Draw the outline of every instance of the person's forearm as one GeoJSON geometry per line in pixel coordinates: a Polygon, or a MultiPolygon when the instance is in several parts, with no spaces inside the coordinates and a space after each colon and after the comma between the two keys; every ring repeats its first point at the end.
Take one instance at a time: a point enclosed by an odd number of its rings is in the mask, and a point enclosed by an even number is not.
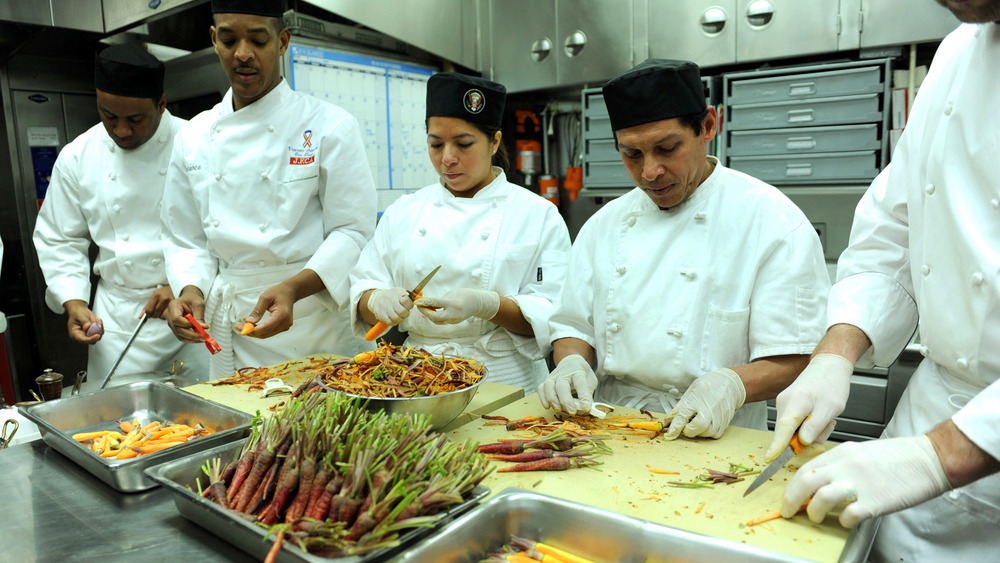
{"type": "Polygon", "coordinates": [[[72,299],[67,301],[63,304],[64,309],[69,316],[72,317],[74,316],[74,312],[78,310],[89,310],[87,302],[82,300],[76,299],[72,299]]]}
{"type": "Polygon", "coordinates": [[[306,268],[291,278],[290,278],[281,283],[293,291],[294,300],[297,301],[315,294],[325,289],[325,285],[318,273],[311,269],[306,268]]]}
{"type": "Polygon", "coordinates": [[[825,353],[835,354],[845,358],[853,364],[871,347],[872,343],[866,334],[858,327],[848,324],[836,324],[831,327],[813,352],[813,356],[825,353]]]}
{"type": "Polygon", "coordinates": [[[513,299],[500,296],[500,305],[497,313],[490,321],[496,324],[515,334],[527,336],[534,336],[534,330],[530,323],[526,320],[519,306],[513,299]]]}
{"type": "Polygon", "coordinates": [[[1000,471],[1000,462],[973,443],[952,421],[948,420],[932,430],[928,436],[937,454],[949,483],[954,487],[960,487],[984,477],[1000,471]]]}
{"type": "Polygon", "coordinates": [[[596,352],[588,343],[580,339],[574,338],[561,338],[553,342],[554,356],[554,360],[557,365],[563,358],[570,355],[577,354],[583,357],[590,364],[592,368],[596,367],[596,352]]]}
{"type": "Polygon", "coordinates": [[[366,323],[370,325],[374,325],[377,324],[378,320],[368,308],[368,302],[370,297],[375,290],[376,289],[369,289],[362,294],[357,305],[357,312],[360,318],[366,323]]]}
{"type": "Polygon", "coordinates": [[[763,358],[747,364],[730,368],[740,377],[746,392],[745,403],[773,399],[783,390],[790,385],[806,366],[810,357],[806,355],[783,355],[763,358]]]}

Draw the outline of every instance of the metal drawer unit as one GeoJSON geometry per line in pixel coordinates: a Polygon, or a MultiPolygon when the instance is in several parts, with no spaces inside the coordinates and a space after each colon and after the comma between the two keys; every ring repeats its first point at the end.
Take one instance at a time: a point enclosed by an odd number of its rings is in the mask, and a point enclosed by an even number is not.
{"type": "MultiPolygon", "coordinates": [[[[622,163],[618,152],[615,148],[615,141],[606,105],[604,101],[601,88],[591,88],[582,90],[583,186],[583,193],[595,196],[618,195],[635,186],[622,163]]],[[[718,77],[702,77],[707,94],[707,102],[712,105],[719,99],[715,92],[719,89],[712,84],[718,84],[718,77]]],[[[708,154],[714,154],[716,141],[708,145],[708,154]]]]}
{"type": "Polygon", "coordinates": [[[888,141],[891,58],[869,61],[839,63],[733,73],[722,75],[724,114],[721,154],[725,165],[776,185],[846,184],[868,184],[888,162],[888,141]]]}

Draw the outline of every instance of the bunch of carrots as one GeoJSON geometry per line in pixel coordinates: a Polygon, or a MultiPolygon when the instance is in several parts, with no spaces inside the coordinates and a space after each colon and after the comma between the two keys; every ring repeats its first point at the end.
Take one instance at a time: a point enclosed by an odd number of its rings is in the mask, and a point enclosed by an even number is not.
{"type": "Polygon", "coordinates": [[[480,445],[476,448],[478,452],[487,454],[486,459],[509,462],[515,462],[515,465],[503,467],[497,472],[554,471],[561,471],[576,467],[593,467],[602,463],[594,460],[591,456],[610,453],[612,449],[603,443],[600,435],[571,436],[563,431],[557,431],[535,440],[503,440],[496,443],[480,445]]]}
{"type": "Polygon", "coordinates": [[[194,428],[185,424],[155,421],[142,426],[136,417],[133,421],[122,420],[118,422],[121,431],[98,431],[73,434],[73,439],[82,443],[87,443],[89,448],[103,458],[126,459],[156,452],[212,433],[212,431],[197,424],[194,428]]]}
{"type": "Polygon", "coordinates": [[[235,459],[224,465],[222,460],[211,460],[202,468],[209,481],[204,488],[199,478],[198,493],[229,510],[250,515],[277,537],[271,552],[275,557],[285,537],[309,553],[330,557],[354,555],[397,544],[400,531],[433,524],[448,507],[462,502],[491,470],[471,442],[459,446],[444,435],[431,433],[427,417],[388,416],[363,410],[359,401],[340,394],[306,392],[289,400],[287,407],[254,430],[235,459]]]}
{"type": "Polygon", "coordinates": [[[550,563],[591,563],[591,561],[568,551],[547,544],[516,536],[512,536],[511,541],[497,552],[490,555],[480,563],[535,563],[539,562],[550,563]]]}
{"type": "Polygon", "coordinates": [[[433,355],[421,348],[397,346],[382,341],[375,351],[361,353],[353,358],[331,361],[326,366],[313,368],[319,375],[323,384],[336,390],[363,397],[392,398],[437,395],[467,388],[479,382],[485,375],[485,367],[474,359],[433,355]]]}

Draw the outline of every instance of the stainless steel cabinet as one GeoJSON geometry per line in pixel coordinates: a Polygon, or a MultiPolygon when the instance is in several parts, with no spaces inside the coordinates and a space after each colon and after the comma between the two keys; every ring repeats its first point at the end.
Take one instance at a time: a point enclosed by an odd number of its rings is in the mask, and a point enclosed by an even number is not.
{"type": "MultiPolygon", "coordinates": [[[[940,40],[957,27],[960,23],[949,10],[930,0],[860,0],[860,45],[862,48],[869,47],[923,42],[940,40]]],[[[845,5],[859,0],[841,0],[845,5]]]]}
{"type": "Polygon", "coordinates": [[[632,67],[632,0],[490,0],[491,71],[493,79],[504,84],[510,92],[583,84],[589,82],[602,82],[632,67]]]}
{"type": "Polygon", "coordinates": [[[777,58],[833,52],[838,49],[839,18],[839,0],[739,0],[736,17],[736,62],[764,61],[777,58]]]}
{"type": "Polygon", "coordinates": [[[649,57],[690,60],[702,67],[730,64],[736,60],[736,34],[737,0],[650,0],[642,7],[646,12],[646,31],[649,57]]]}

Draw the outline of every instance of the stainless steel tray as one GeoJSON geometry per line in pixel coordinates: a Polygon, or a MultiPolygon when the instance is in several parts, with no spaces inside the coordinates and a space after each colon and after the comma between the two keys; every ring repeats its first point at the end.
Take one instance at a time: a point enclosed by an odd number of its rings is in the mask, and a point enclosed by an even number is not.
{"type": "Polygon", "coordinates": [[[139,382],[32,405],[20,411],[38,426],[42,439],[49,445],[113,488],[123,492],[136,492],[156,487],[156,482],[146,477],[143,471],[148,467],[196,453],[219,445],[246,437],[250,431],[251,415],[207,400],[177,388],[156,382],[139,382]],[[150,454],[123,460],[100,457],[72,438],[75,433],[117,429],[116,420],[137,418],[144,424],[157,420],[161,422],[200,423],[216,432],[207,436],[150,454]]]}
{"type": "MultiPolygon", "coordinates": [[[[178,510],[182,515],[254,557],[263,560],[272,546],[273,538],[266,540],[266,529],[196,494],[196,479],[205,475],[200,468],[206,461],[217,457],[221,458],[224,464],[238,455],[243,443],[232,443],[214,448],[183,459],[172,461],[146,470],[146,475],[171,492],[178,510]]],[[[416,528],[399,535],[399,546],[376,550],[366,554],[339,558],[328,558],[310,554],[289,542],[285,542],[277,557],[277,562],[352,563],[383,561],[432,532],[433,528],[416,528]]],[[[479,485],[473,489],[468,500],[443,513],[434,529],[467,512],[489,494],[489,487],[479,485]]]]}
{"type": "MultiPolygon", "coordinates": [[[[758,562],[800,563],[806,560],[743,544],[702,535],[645,521],[616,513],[511,487],[502,491],[462,517],[439,529],[432,536],[394,559],[396,563],[412,562],[471,563],[477,562],[509,541],[512,534],[547,543],[598,563],[721,562],[747,563],[758,562]]],[[[877,524],[876,520],[858,527],[857,532],[871,534],[859,541],[867,547],[853,553],[845,560],[843,554],[840,561],[865,561],[877,524]]]]}

